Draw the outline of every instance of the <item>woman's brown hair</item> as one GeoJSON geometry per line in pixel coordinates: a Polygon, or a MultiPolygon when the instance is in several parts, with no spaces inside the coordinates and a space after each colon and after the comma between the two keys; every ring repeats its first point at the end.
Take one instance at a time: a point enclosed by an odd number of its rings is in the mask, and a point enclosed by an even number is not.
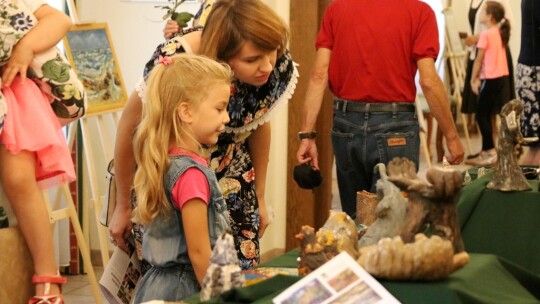
{"type": "Polygon", "coordinates": [[[214,4],[206,22],[202,35],[199,54],[223,61],[227,61],[238,53],[245,42],[250,41],[258,48],[263,51],[269,51],[278,50],[278,56],[284,52],[289,40],[289,29],[282,19],[270,8],[260,0],[217,0],[214,4]]]}

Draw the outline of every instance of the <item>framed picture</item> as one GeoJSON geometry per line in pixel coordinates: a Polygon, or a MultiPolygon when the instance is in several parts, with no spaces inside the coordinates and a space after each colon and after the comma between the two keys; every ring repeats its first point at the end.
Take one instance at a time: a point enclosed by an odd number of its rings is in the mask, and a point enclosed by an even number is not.
{"type": "Polygon", "coordinates": [[[108,28],[106,23],[91,23],[93,24],[77,25],[73,26],[64,39],[64,44],[67,57],[75,69],[86,90],[88,101],[88,106],[87,115],[94,115],[117,110],[125,105],[127,98],[127,94],[108,28]]]}

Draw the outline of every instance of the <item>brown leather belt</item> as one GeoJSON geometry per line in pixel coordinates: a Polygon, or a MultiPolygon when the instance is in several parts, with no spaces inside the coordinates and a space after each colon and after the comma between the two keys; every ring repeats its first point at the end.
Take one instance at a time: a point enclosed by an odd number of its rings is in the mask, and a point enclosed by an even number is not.
{"type": "Polygon", "coordinates": [[[345,112],[359,112],[363,113],[370,112],[415,112],[415,104],[406,102],[395,102],[373,103],[369,103],[353,101],[340,100],[336,100],[334,103],[334,109],[339,110],[345,112]]]}

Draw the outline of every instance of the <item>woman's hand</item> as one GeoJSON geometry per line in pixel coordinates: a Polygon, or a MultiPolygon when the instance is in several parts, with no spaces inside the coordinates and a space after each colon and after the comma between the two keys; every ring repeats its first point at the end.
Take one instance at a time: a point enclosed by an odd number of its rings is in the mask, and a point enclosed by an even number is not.
{"type": "Polygon", "coordinates": [[[166,39],[170,39],[180,31],[180,28],[177,22],[173,20],[169,19],[170,20],[167,20],[166,24],[163,30],[164,38],[166,39]]]}
{"type": "Polygon", "coordinates": [[[480,79],[475,77],[476,78],[472,78],[470,84],[471,84],[471,88],[474,93],[474,94],[478,95],[479,93],[480,88],[481,84],[481,80],[480,79]]]}
{"type": "Polygon", "coordinates": [[[110,222],[109,227],[110,238],[112,243],[120,248],[125,252],[129,252],[129,248],[127,244],[127,239],[131,233],[132,227],[131,217],[132,211],[130,202],[127,204],[123,204],[121,205],[117,204],[110,222]],[[123,206],[129,206],[127,208],[123,206]]]}
{"type": "Polygon", "coordinates": [[[2,72],[2,86],[9,86],[18,74],[21,78],[22,82],[24,82],[26,78],[27,72],[28,67],[34,56],[32,48],[24,46],[26,45],[17,44],[14,48],[11,56],[4,68],[2,72]]]}
{"type": "Polygon", "coordinates": [[[470,47],[471,46],[475,46],[479,39],[479,36],[477,35],[469,35],[471,36],[467,36],[465,40],[465,45],[470,47]]]}
{"type": "Polygon", "coordinates": [[[270,221],[264,197],[258,197],[259,207],[259,238],[262,238],[266,229],[270,223],[270,221]]]}

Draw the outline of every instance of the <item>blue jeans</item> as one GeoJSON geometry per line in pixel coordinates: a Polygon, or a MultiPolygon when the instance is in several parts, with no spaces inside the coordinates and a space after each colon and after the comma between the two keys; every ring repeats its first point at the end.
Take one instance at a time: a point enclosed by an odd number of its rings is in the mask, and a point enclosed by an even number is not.
{"type": "Polygon", "coordinates": [[[354,219],[356,215],[356,193],[363,190],[375,192],[375,184],[379,177],[378,172],[374,173],[374,166],[379,163],[386,164],[395,157],[404,157],[414,162],[418,171],[419,163],[419,124],[415,112],[358,112],[334,110],[334,119],[332,133],[332,140],[336,163],[337,177],[342,210],[354,219]]]}

